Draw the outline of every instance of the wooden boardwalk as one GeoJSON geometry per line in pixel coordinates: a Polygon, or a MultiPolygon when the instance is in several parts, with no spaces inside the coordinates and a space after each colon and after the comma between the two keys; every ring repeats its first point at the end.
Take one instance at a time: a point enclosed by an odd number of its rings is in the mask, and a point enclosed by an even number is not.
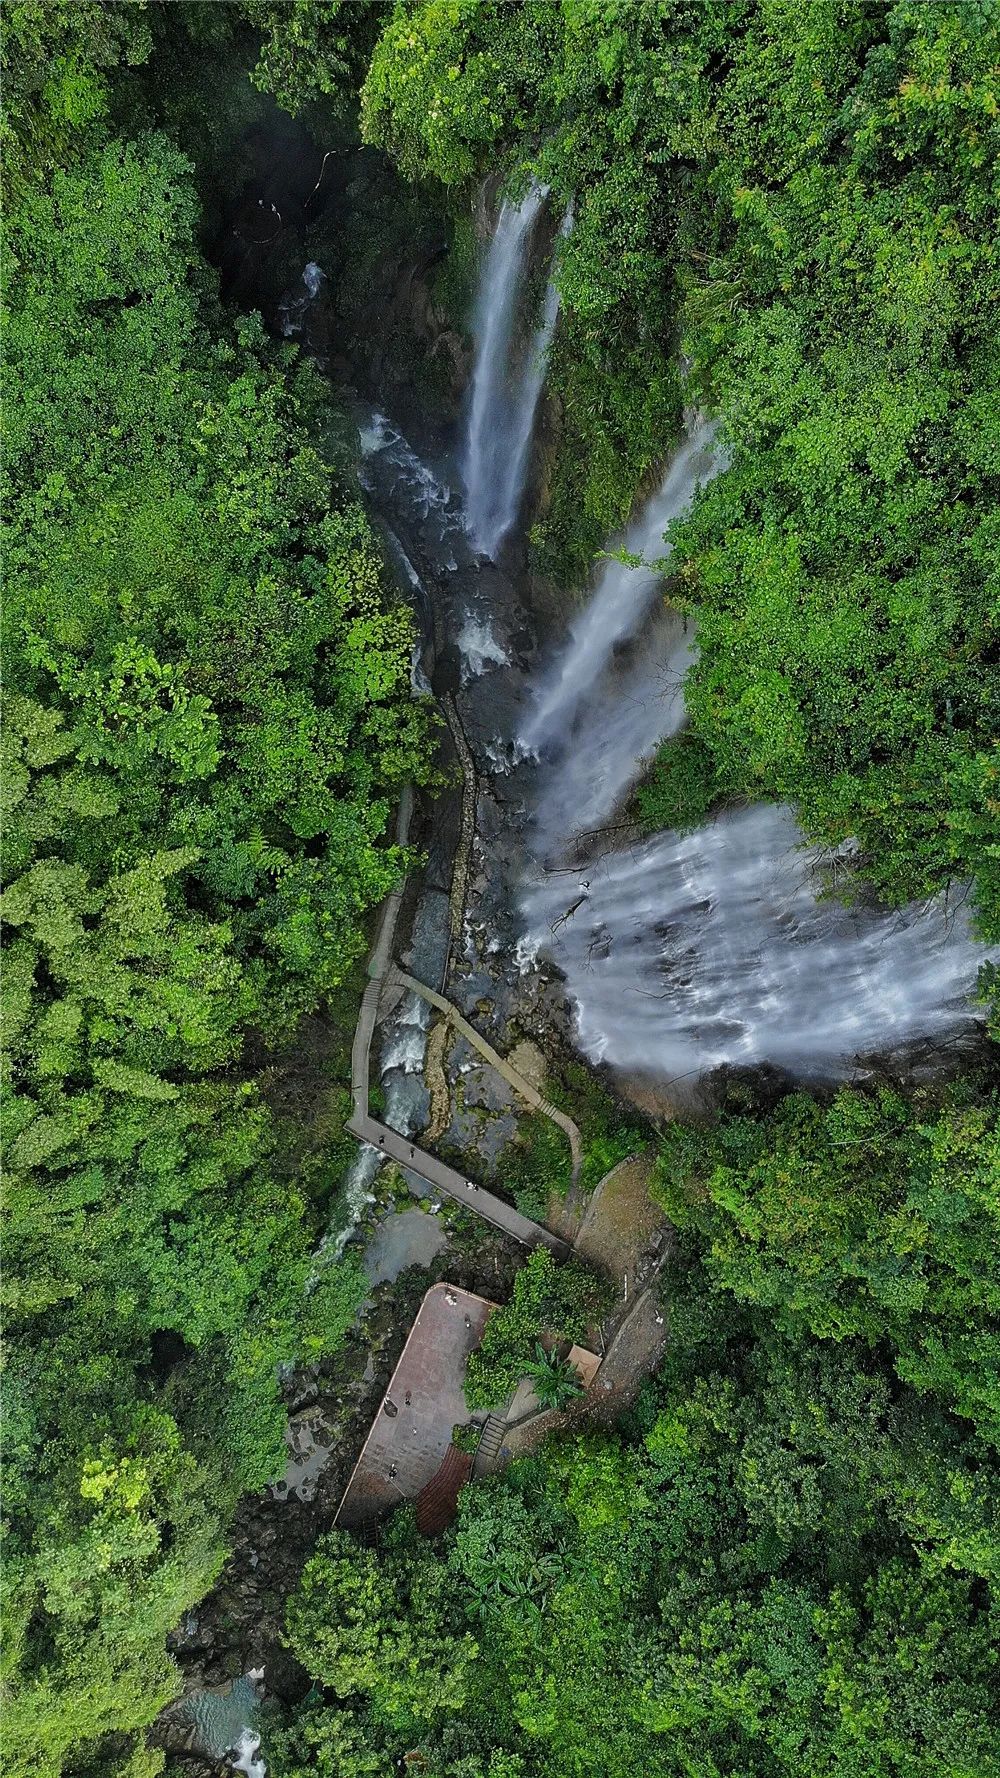
{"type": "Polygon", "coordinates": [[[569,1246],[549,1230],[525,1217],[513,1207],[484,1188],[479,1187],[435,1156],[421,1149],[409,1139],[368,1115],[359,1116],[356,1107],[345,1127],[351,1134],[366,1142],[427,1182],[433,1189],[464,1205],[526,1246],[547,1245],[558,1257],[569,1255],[569,1246]]]}

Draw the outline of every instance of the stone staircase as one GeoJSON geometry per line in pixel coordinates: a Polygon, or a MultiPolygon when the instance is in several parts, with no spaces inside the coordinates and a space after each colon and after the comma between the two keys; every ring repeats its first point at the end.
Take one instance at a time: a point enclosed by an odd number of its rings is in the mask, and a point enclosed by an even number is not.
{"type": "Polygon", "coordinates": [[[473,1479],[492,1474],[496,1467],[506,1432],[506,1421],[501,1417],[491,1413],[486,1422],[475,1456],[473,1468],[473,1479]]]}

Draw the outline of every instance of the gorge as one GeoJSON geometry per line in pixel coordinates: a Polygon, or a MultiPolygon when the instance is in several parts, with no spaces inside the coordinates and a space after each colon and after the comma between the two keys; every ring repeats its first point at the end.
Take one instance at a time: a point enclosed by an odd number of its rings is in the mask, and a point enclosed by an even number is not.
{"type": "Polygon", "coordinates": [[[32,1778],[756,1778],[998,1778],[1000,1387],[1000,857],[996,365],[1000,30],[989,1],[525,0],[81,4],[3,9],[5,516],[3,635],[5,1769],[32,1778]],[[366,1449],[370,1497],[351,1526],[337,1512],[366,1449]],[[398,1368],[427,1296],[448,1306],[422,1345],[398,1368]]]}
{"type": "MultiPolygon", "coordinates": [[[[509,659],[492,635],[489,596],[458,535],[463,523],[475,549],[489,556],[509,531],[521,502],[542,368],[557,313],[552,284],[524,372],[510,373],[511,343],[531,269],[530,244],[546,195],[535,187],[518,208],[504,204],[483,263],[475,310],[479,320],[462,475],[468,493],[459,509],[438,474],[418,460],[383,420],[366,433],[386,461],[402,451],[387,495],[393,526],[417,538],[434,590],[420,595],[442,605],[448,649],[461,651],[471,728],[490,735],[492,757],[473,741],[480,774],[512,769],[518,801],[500,794],[523,843],[519,956],[549,956],[564,976],[581,1046],[590,1059],[663,1087],[726,1067],[771,1064],[802,1081],[836,1080],[923,1043],[926,1055],[974,1035],[976,976],[989,953],[972,938],[963,892],[894,910],[842,899],[851,887],[851,845],[824,853],[807,845],[787,807],[763,806],[723,810],[698,830],[614,843],[629,828],[628,795],[661,741],[684,724],[683,680],[696,646],[694,626],[664,603],[671,523],[689,509],[701,485],[726,467],[709,422],[693,415],[657,491],[644,503],[570,620],[567,640],[550,642],[538,669],[510,668],[521,713],[513,730],[494,675],[509,659]]],[[[423,1065],[419,1024],[403,1024],[409,1039],[391,1038],[383,1065],[412,1073],[423,1065]]]]}

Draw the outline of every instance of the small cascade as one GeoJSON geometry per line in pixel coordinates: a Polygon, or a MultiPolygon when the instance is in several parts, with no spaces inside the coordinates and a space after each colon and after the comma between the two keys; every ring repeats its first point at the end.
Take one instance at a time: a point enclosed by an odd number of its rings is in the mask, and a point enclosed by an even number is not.
{"type": "Polygon", "coordinates": [[[509,657],[494,635],[489,621],[468,612],[457,637],[457,643],[462,659],[462,683],[481,676],[491,668],[509,664],[509,657]]]}
{"type": "Polygon", "coordinates": [[[260,1755],[261,1737],[246,1729],[242,1734],[234,1750],[235,1756],[232,1761],[233,1769],[244,1773],[246,1778],[266,1778],[267,1767],[260,1755]]]}
{"type": "MultiPolygon", "coordinates": [[[[528,469],[535,417],[544,379],[546,357],[557,320],[559,295],[550,279],[540,319],[519,372],[513,365],[514,332],[533,232],[547,197],[547,188],[533,184],[519,205],[504,202],[483,271],[474,322],[476,350],[462,460],[468,531],[477,549],[492,560],[516,521],[528,469]]],[[[571,215],[567,212],[561,234],[571,226],[571,215]]]]}
{"type": "Polygon", "coordinates": [[[430,1009],[426,1001],[408,992],[393,1020],[383,1047],[381,1070],[383,1078],[397,1068],[406,1074],[420,1073],[423,1069],[430,1015],[430,1009]]]}
{"type": "Polygon", "coordinates": [[[300,287],[296,287],[287,294],[277,306],[283,337],[290,339],[304,334],[310,308],[320,294],[323,283],[327,281],[327,275],[317,263],[309,262],[303,269],[300,287]]]}
{"type": "Polygon", "coordinates": [[[363,465],[361,481],[369,490],[374,484],[375,459],[377,463],[380,488],[392,494],[397,504],[423,524],[429,525],[432,535],[440,542],[448,533],[461,531],[461,519],[452,506],[452,491],[416,454],[404,436],[383,413],[375,410],[359,428],[358,436],[363,465]]]}

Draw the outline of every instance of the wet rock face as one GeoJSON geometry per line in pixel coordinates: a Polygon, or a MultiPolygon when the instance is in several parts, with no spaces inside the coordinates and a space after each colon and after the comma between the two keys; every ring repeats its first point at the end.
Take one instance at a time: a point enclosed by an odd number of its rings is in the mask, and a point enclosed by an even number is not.
{"type": "MultiPolygon", "coordinates": [[[[415,267],[401,276],[396,302],[402,327],[423,347],[429,360],[434,361],[441,380],[447,411],[454,415],[458,413],[470,373],[472,353],[469,337],[459,331],[440,303],[434,297],[425,274],[415,267]]],[[[398,372],[392,378],[393,386],[398,387],[401,379],[398,372]]]]}
{"type": "Polygon", "coordinates": [[[286,289],[277,306],[277,319],[283,336],[300,344],[321,370],[327,368],[337,347],[338,330],[331,282],[326,272],[314,261],[307,261],[300,278],[286,289]]]}
{"type": "MultiPolygon", "coordinates": [[[[290,1415],[285,1437],[288,1457],[284,1475],[271,1485],[270,1492],[275,1499],[282,1499],[293,1493],[301,1501],[308,1502],[315,1497],[320,1476],[329,1459],[335,1436],[334,1430],[324,1409],[318,1405],[303,1408],[290,1415]]],[[[251,1567],[257,1565],[251,1553],[251,1567]]]]}

